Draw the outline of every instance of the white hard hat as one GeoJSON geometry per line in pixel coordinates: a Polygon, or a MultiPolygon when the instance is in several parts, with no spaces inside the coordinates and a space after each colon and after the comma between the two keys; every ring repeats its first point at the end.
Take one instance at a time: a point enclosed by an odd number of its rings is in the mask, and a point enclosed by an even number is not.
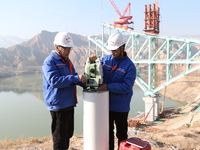
{"type": "Polygon", "coordinates": [[[54,45],[57,45],[65,47],[73,47],[73,45],[74,47],[72,38],[68,33],[64,32],[61,32],[57,33],[57,34],[54,39],[54,45]]]}
{"type": "Polygon", "coordinates": [[[109,36],[107,48],[109,50],[116,50],[117,49],[124,44],[125,44],[125,40],[122,34],[123,33],[117,32],[115,33],[114,33],[109,36]]]}

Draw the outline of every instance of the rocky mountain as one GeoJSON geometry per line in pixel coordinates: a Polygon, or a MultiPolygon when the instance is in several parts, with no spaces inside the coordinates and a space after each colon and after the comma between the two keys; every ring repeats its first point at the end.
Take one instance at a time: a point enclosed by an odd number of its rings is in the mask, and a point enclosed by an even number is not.
{"type": "Polygon", "coordinates": [[[26,40],[15,36],[0,36],[0,47],[8,48],[9,47],[14,45],[19,44],[25,41],[26,40]]]}
{"type": "MultiPolygon", "coordinates": [[[[42,65],[44,60],[51,52],[54,48],[53,43],[54,38],[57,32],[53,32],[43,31],[42,32],[34,36],[34,37],[27,41],[20,44],[15,45],[11,47],[5,48],[0,48],[0,77],[5,76],[12,75],[16,75],[24,73],[34,73],[41,72],[42,65]]],[[[86,60],[88,56],[89,51],[88,48],[88,44],[87,37],[81,35],[70,33],[73,39],[74,43],[75,46],[71,52],[70,57],[70,58],[77,69],[84,69],[86,60]]],[[[91,52],[93,52],[96,47],[92,43],[91,48],[91,52]]],[[[200,48],[196,49],[195,47],[194,51],[196,51],[200,48]]]]}
{"type": "MultiPolygon", "coordinates": [[[[53,32],[43,31],[42,32],[35,36],[31,39],[27,41],[17,45],[7,48],[0,48],[0,76],[15,75],[23,73],[30,73],[41,72],[41,70],[42,64],[44,60],[51,52],[54,48],[53,43],[54,38],[57,32],[53,32]]],[[[75,47],[74,46],[73,50],[70,55],[70,59],[71,59],[76,67],[84,67],[87,55],[88,55],[88,46],[87,37],[71,33],[70,34],[73,39],[75,47]]]]}

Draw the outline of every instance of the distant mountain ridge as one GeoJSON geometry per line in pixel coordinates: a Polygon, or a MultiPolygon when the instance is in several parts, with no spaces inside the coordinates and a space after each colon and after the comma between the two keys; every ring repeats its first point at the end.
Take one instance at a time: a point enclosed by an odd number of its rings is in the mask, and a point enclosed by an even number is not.
{"type": "Polygon", "coordinates": [[[10,35],[6,36],[0,36],[0,47],[5,48],[9,48],[7,47],[13,46],[17,44],[21,44],[23,42],[27,40],[28,39],[23,39],[19,37],[13,36],[8,36],[10,35]]]}
{"type": "MultiPolygon", "coordinates": [[[[7,48],[0,48],[0,76],[17,75],[17,74],[41,72],[42,64],[45,59],[51,52],[54,48],[53,41],[55,36],[57,32],[53,32],[43,31],[42,32],[34,36],[34,37],[27,41],[17,45],[7,48]]],[[[84,67],[87,55],[88,55],[88,46],[87,37],[71,33],[69,33],[72,37],[74,42],[75,48],[74,46],[73,50],[70,55],[70,59],[72,60],[74,65],[80,67],[84,67]]]]}
{"type": "MultiPolygon", "coordinates": [[[[53,42],[54,38],[57,33],[58,32],[53,32],[45,31],[46,30],[43,31],[27,41],[21,43],[7,48],[0,48],[0,77],[4,76],[15,75],[26,73],[34,73],[41,72],[43,62],[45,59],[51,52],[54,48],[53,42]]],[[[89,55],[88,44],[88,42],[87,37],[81,35],[70,33],[68,33],[72,36],[74,44],[75,45],[72,51],[71,50],[70,58],[77,69],[78,68],[84,69],[86,60],[89,55]]],[[[91,50],[92,54],[96,48],[94,44],[91,44],[90,50],[91,50]]],[[[194,50],[197,51],[196,47],[194,50]]]]}

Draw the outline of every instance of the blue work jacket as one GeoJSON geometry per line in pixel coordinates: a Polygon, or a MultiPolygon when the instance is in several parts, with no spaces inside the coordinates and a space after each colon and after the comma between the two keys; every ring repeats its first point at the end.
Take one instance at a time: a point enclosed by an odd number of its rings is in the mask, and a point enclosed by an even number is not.
{"type": "Polygon", "coordinates": [[[136,77],[136,68],[133,62],[126,56],[123,58],[115,58],[114,59],[112,55],[106,55],[101,59],[103,70],[104,79],[103,83],[108,85],[109,95],[109,111],[122,112],[129,112],[130,110],[130,106],[131,98],[133,94],[133,88],[136,77]]]}
{"type": "Polygon", "coordinates": [[[62,60],[60,56],[53,52],[45,59],[45,60],[43,64],[43,70],[42,68],[43,76],[43,86],[44,100],[49,111],[54,111],[77,105],[76,104],[76,91],[75,93],[76,88],[75,86],[82,83],[78,82],[78,75],[75,70],[73,65],[72,64],[72,69],[73,73],[71,75],[69,66],[66,62],[62,60]]]}

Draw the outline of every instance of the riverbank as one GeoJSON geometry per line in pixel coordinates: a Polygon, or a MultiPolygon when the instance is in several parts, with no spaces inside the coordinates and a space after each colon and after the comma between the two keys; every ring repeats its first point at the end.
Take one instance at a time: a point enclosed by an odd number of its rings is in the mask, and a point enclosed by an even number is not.
{"type": "MultiPolygon", "coordinates": [[[[152,123],[144,122],[140,122],[140,124],[137,128],[133,127],[129,127],[129,137],[137,137],[149,142],[153,150],[200,150],[200,113],[194,110],[195,105],[191,104],[181,110],[168,111],[163,118],[156,122],[152,123]],[[190,122],[186,122],[188,118],[190,122]],[[195,115],[193,117],[191,113],[195,115]],[[157,123],[161,121],[163,123],[157,123]]],[[[42,138],[30,138],[26,140],[20,139],[14,141],[8,140],[4,140],[0,142],[0,149],[3,150],[53,150],[52,145],[52,141],[51,137],[46,137],[42,138]]],[[[83,150],[84,141],[83,140],[83,136],[73,136],[70,146],[69,150],[83,150]]],[[[117,148],[117,143],[115,143],[115,144],[117,148]]]]}
{"type": "MultiPolygon", "coordinates": [[[[144,132],[140,132],[136,135],[133,135],[129,134],[129,137],[138,137],[145,141],[149,142],[152,148],[152,150],[199,150],[200,148],[199,141],[200,143],[200,130],[199,125],[200,127],[200,122],[198,121],[199,122],[192,126],[194,127],[186,128],[184,128],[173,131],[164,131],[148,132],[150,133],[144,132]]],[[[23,140],[9,141],[5,140],[1,142],[0,143],[0,149],[3,150],[53,150],[52,147],[52,142],[51,137],[47,137],[43,138],[35,139],[37,138],[31,138],[27,140],[23,140]]],[[[69,150],[83,150],[83,137],[81,136],[74,136],[71,140],[71,142],[69,150]]]]}
{"type": "MultiPolygon", "coordinates": [[[[148,141],[152,147],[152,150],[200,150],[200,116],[198,111],[194,111],[194,108],[199,104],[200,96],[199,94],[200,92],[200,77],[184,77],[179,80],[176,84],[169,85],[162,95],[164,95],[168,98],[172,98],[181,101],[188,102],[188,105],[184,109],[176,111],[168,111],[168,113],[165,113],[163,118],[153,124],[146,124],[142,121],[138,129],[136,129],[133,127],[129,128],[129,137],[138,137],[145,141],[148,141]]],[[[52,150],[52,142],[51,137],[45,137],[43,138],[30,138],[26,140],[20,139],[14,141],[6,140],[0,141],[0,150],[52,150]]],[[[70,150],[83,150],[83,136],[75,136],[71,139],[70,150]]]]}

